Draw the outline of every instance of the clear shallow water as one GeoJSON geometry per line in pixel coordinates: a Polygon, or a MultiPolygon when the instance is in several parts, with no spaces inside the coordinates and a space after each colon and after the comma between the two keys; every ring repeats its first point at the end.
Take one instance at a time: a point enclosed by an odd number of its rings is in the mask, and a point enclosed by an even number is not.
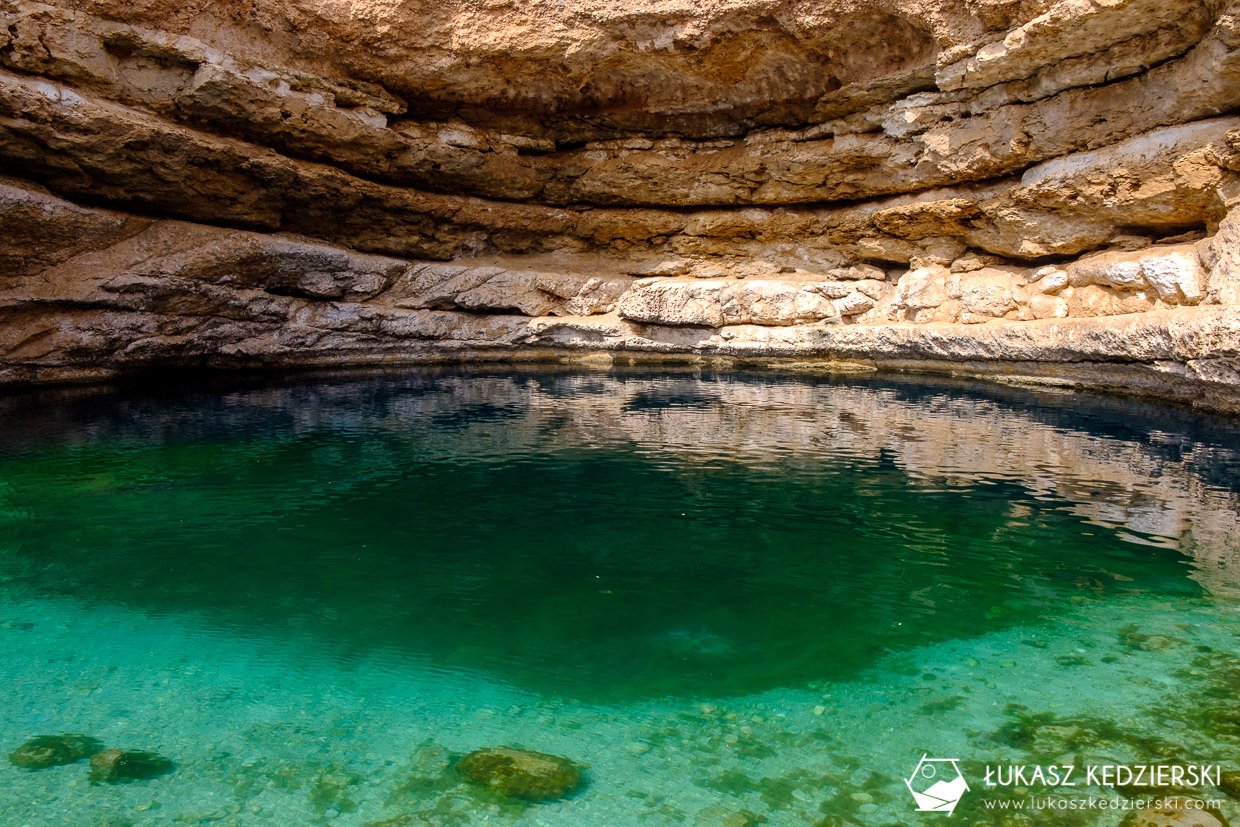
{"type": "MultiPolygon", "coordinates": [[[[728,811],[747,811],[771,824],[918,823],[902,781],[924,751],[982,763],[1098,758],[1235,764],[1240,732],[1229,706],[1240,681],[1240,574],[1235,569],[1240,431],[1232,424],[1136,403],[946,384],[730,375],[406,373],[190,389],[44,392],[0,399],[0,682],[0,733],[6,752],[33,734],[81,730],[112,746],[155,749],[178,762],[173,775],[125,786],[88,786],[81,765],[32,772],[0,767],[0,824],[368,824],[407,817],[410,824],[725,824],[728,811]],[[590,763],[586,790],[562,803],[514,806],[461,784],[450,765],[463,751],[510,743],[590,763]]],[[[1003,823],[974,796],[960,805],[966,823],[1003,823]]],[[[1117,815],[1044,814],[1037,823],[1116,823],[1117,815]]]]}

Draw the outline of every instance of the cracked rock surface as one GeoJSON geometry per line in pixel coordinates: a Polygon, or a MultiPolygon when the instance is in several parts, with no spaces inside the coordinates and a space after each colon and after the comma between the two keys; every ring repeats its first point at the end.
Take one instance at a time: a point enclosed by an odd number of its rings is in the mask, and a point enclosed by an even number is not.
{"type": "Polygon", "coordinates": [[[370,0],[264,0],[258,3],[151,0],[0,1],[0,383],[85,380],[163,366],[284,367],[473,359],[603,358],[757,360],[972,373],[1136,391],[1234,411],[1240,400],[1240,0],[712,0],[381,3],[370,0]]]}

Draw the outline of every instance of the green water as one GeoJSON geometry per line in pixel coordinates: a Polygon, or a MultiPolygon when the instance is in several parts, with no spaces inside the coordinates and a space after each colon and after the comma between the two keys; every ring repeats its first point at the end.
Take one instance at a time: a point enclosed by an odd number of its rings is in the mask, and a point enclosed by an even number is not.
{"type": "Polygon", "coordinates": [[[14,747],[30,735],[67,731],[137,740],[177,760],[176,773],[116,788],[85,785],[66,768],[0,774],[0,824],[390,823],[721,824],[733,816],[775,824],[914,823],[927,818],[902,799],[900,778],[922,752],[958,751],[975,764],[999,756],[1053,760],[1082,751],[1227,763],[1240,757],[1240,732],[1215,719],[1240,670],[1230,658],[1240,640],[1231,569],[1240,482],[1240,432],[1234,424],[1147,405],[1058,394],[900,381],[712,375],[433,372],[349,376],[297,381],[16,394],[0,402],[0,640],[12,654],[1,667],[0,734],[14,747]],[[452,755],[516,741],[595,766],[587,788],[566,802],[521,806],[477,793],[451,772],[452,755]]]}

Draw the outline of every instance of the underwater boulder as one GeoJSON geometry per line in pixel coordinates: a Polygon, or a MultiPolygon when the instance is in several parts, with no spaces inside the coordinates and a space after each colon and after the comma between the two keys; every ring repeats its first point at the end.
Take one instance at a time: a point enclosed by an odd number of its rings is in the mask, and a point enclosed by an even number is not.
{"type": "Polygon", "coordinates": [[[73,763],[97,753],[101,747],[100,742],[88,736],[77,734],[61,734],[38,736],[31,738],[9,754],[10,762],[16,766],[28,769],[37,769],[73,763]]]}
{"type": "Polygon", "coordinates": [[[155,753],[139,750],[110,749],[96,754],[92,757],[89,779],[93,782],[117,783],[154,778],[171,772],[174,768],[173,762],[155,753]]]}
{"type": "Polygon", "coordinates": [[[457,763],[456,769],[463,776],[484,785],[509,798],[527,801],[547,801],[564,797],[578,789],[582,782],[581,768],[567,758],[515,748],[491,748],[472,751],[457,763]]]}
{"type": "Polygon", "coordinates": [[[1119,827],[1228,827],[1228,822],[1219,811],[1201,800],[1180,796],[1172,796],[1161,800],[1155,806],[1131,813],[1119,823],[1119,827]]]}
{"type": "Polygon", "coordinates": [[[750,811],[733,809],[719,805],[712,805],[701,810],[695,819],[694,827],[757,827],[761,820],[750,811]]]}
{"type": "Polygon", "coordinates": [[[1220,779],[1219,788],[1225,793],[1233,798],[1240,799],[1240,772],[1234,771],[1221,772],[1220,779]]]}

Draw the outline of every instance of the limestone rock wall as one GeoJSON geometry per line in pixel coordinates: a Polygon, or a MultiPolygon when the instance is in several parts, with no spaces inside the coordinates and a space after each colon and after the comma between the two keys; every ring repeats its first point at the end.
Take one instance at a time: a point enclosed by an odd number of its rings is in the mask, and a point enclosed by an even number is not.
{"type": "Polygon", "coordinates": [[[973,373],[1124,388],[1235,410],[1240,405],[1240,3],[1235,0],[805,0],[448,2],[389,5],[360,0],[271,0],[249,3],[0,0],[0,383],[83,379],[166,365],[286,366],[426,360],[550,357],[771,359],[973,373]]]}

